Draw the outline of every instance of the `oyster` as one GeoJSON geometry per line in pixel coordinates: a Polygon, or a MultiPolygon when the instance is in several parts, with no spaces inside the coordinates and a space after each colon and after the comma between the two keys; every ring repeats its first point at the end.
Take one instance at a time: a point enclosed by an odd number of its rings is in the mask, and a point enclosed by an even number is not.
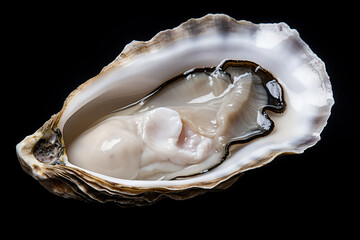
{"type": "Polygon", "coordinates": [[[70,94],[60,112],[54,115],[38,130],[17,145],[17,154],[22,167],[50,191],[61,196],[101,202],[112,201],[121,204],[143,205],[151,203],[165,196],[183,200],[210,189],[227,187],[244,171],[264,165],[282,153],[300,153],[320,140],[320,133],[325,126],[334,102],[330,82],[323,63],[300,38],[297,32],[283,23],[275,24],[255,24],[245,21],[237,21],[224,14],[210,14],[198,19],[192,19],[173,29],[160,32],[148,42],[133,42],[127,45],[121,54],[95,77],[87,81],[70,94]]]}

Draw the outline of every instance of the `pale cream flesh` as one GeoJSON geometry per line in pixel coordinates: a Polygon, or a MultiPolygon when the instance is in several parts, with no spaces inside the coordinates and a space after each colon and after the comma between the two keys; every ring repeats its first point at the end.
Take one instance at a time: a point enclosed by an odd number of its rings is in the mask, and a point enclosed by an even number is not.
{"type": "Polygon", "coordinates": [[[229,67],[226,73],[218,68],[210,72],[197,72],[189,73],[165,86],[144,99],[133,105],[110,114],[97,122],[93,126],[76,137],[67,148],[68,161],[79,167],[113,177],[127,179],[141,179],[154,180],[167,179],[199,173],[219,163],[224,153],[226,144],[259,129],[258,119],[262,109],[268,102],[266,91],[259,77],[251,69],[229,67]]]}

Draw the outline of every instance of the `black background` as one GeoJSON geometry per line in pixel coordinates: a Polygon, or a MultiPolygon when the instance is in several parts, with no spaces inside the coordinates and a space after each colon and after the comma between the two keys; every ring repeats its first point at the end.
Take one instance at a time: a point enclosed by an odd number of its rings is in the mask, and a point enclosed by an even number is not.
{"type": "Polygon", "coordinates": [[[279,4],[275,2],[227,2],[201,3],[169,2],[100,2],[91,5],[72,4],[30,5],[13,6],[3,9],[4,18],[2,31],[3,47],[2,83],[3,127],[3,151],[6,156],[2,160],[2,187],[3,211],[7,210],[5,223],[18,226],[30,235],[41,234],[46,230],[65,235],[70,228],[81,234],[115,232],[119,238],[130,231],[133,237],[145,232],[149,236],[186,237],[196,233],[233,233],[235,238],[248,233],[284,234],[284,230],[289,230],[290,236],[310,234],[345,233],[352,227],[349,220],[357,214],[359,209],[353,205],[360,185],[355,173],[351,173],[359,159],[356,146],[360,141],[353,136],[359,136],[358,111],[359,102],[355,84],[359,81],[358,67],[352,62],[358,62],[358,35],[356,14],[351,10],[355,7],[343,2],[321,4],[298,2],[279,4]],[[328,124],[321,135],[322,139],[318,144],[299,155],[282,156],[264,167],[247,172],[230,188],[219,192],[210,192],[186,201],[164,199],[148,207],[130,208],[121,208],[113,204],[86,203],[81,201],[60,198],[50,193],[22,170],[16,157],[15,145],[27,135],[32,134],[53,114],[58,112],[68,94],[83,82],[96,75],[120,53],[126,44],[134,40],[148,40],[161,30],[172,28],[193,17],[201,17],[208,13],[225,13],[236,19],[242,19],[254,22],[286,22],[290,27],[298,30],[301,37],[325,63],[333,87],[335,102],[328,124]],[[346,223],[346,230],[339,227],[341,223],[346,223]]]}

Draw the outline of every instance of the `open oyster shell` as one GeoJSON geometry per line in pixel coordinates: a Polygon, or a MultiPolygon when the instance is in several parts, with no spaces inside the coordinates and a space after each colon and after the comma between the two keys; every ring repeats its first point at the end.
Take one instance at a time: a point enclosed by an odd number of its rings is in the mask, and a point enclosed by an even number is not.
{"type": "Polygon", "coordinates": [[[68,96],[61,111],[50,118],[39,130],[27,137],[17,145],[18,158],[24,170],[35,178],[50,191],[61,196],[101,202],[112,201],[121,204],[143,205],[151,203],[165,196],[178,199],[186,199],[210,189],[227,187],[244,171],[262,166],[281,154],[288,153],[301,153],[320,140],[320,133],[325,126],[334,102],[330,82],[323,63],[300,38],[297,31],[289,28],[285,23],[273,24],[255,24],[245,21],[237,21],[223,14],[210,14],[198,19],[192,19],[173,29],[160,32],[149,41],[145,42],[134,41],[126,46],[122,53],[95,77],[82,84],[68,96]],[[214,67],[227,60],[252,62],[271,73],[282,87],[286,110],[280,114],[267,112],[274,125],[271,133],[249,142],[240,149],[234,147],[223,162],[210,170],[184,177],[165,180],[136,180],[112,177],[76,166],[68,159],[67,146],[78,136],[92,126],[95,122],[114,111],[130,105],[144,98],[170,79],[194,69],[214,67]]]}

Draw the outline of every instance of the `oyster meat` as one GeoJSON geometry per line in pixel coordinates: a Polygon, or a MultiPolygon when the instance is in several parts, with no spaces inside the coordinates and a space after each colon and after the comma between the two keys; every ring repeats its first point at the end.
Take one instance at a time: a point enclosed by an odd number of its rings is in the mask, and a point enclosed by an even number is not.
{"type": "Polygon", "coordinates": [[[68,96],[61,111],[51,117],[42,127],[19,143],[16,148],[21,167],[51,192],[64,197],[103,202],[113,202],[124,205],[143,205],[152,203],[165,196],[177,199],[186,199],[211,189],[228,187],[245,171],[259,167],[273,160],[276,156],[286,153],[301,153],[320,140],[320,134],[326,124],[334,101],[330,82],[323,63],[300,38],[297,31],[289,28],[285,23],[271,24],[256,24],[246,21],[238,21],[224,14],[209,14],[201,18],[189,20],[174,29],[162,31],[147,42],[134,41],[126,46],[121,54],[95,77],[82,84],[68,96]]]}
{"type": "Polygon", "coordinates": [[[69,143],[67,150],[69,162],[77,166],[113,177],[127,179],[172,179],[179,176],[187,176],[206,171],[225,159],[229,153],[228,149],[232,143],[245,143],[255,138],[268,134],[273,129],[273,124],[265,112],[265,108],[281,113],[284,109],[281,87],[273,77],[254,63],[243,61],[226,61],[214,69],[205,68],[191,70],[170,80],[144,98],[105,117],[83,132],[69,143]]]}

